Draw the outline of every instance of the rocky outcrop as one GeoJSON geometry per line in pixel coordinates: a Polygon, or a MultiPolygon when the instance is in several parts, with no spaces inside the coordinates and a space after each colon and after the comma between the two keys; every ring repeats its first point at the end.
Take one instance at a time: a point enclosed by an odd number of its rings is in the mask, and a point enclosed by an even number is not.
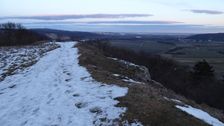
{"type": "Polygon", "coordinates": [[[144,66],[137,65],[133,63],[123,60],[120,60],[116,58],[109,58],[119,62],[124,65],[124,67],[128,68],[127,69],[132,71],[133,72],[133,76],[131,78],[140,82],[144,82],[146,83],[152,81],[151,78],[148,68],[144,66]]]}
{"type": "Polygon", "coordinates": [[[136,79],[141,81],[144,82],[150,82],[151,80],[151,78],[148,68],[147,68],[144,66],[138,66],[137,69],[140,69],[136,71],[135,74],[136,79]]]}

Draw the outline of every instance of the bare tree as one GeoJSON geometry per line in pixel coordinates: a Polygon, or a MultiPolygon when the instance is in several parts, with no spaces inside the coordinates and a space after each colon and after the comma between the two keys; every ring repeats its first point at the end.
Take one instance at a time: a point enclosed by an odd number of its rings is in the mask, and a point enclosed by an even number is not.
{"type": "Polygon", "coordinates": [[[26,29],[20,24],[19,24],[8,22],[9,23],[1,24],[0,25],[0,46],[4,46],[21,45],[28,44],[44,39],[39,35],[38,34],[26,29]]]}

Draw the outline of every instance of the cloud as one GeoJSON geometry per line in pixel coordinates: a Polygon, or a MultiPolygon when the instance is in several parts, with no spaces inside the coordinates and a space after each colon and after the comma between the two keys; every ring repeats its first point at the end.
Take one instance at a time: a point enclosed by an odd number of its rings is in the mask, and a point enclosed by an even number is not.
{"type": "Polygon", "coordinates": [[[214,15],[223,14],[224,12],[215,10],[199,10],[195,9],[193,10],[189,10],[194,13],[208,14],[214,15]]]}
{"type": "Polygon", "coordinates": [[[121,21],[123,20],[109,21],[103,21],[105,20],[97,21],[73,21],[75,20],[71,21],[55,20],[48,21],[48,20],[46,21],[34,21],[36,22],[31,21],[25,22],[21,21],[22,24],[50,24],[48,23],[53,24],[67,24],[82,25],[80,24],[85,25],[173,25],[177,24],[179,25],[184,24],[184,22],[172,21],[143,21],[129,20],[121,21]]]}
{"type": "Polygon", "coordinates": [[[31,16],[15,17],[4,17],[0,18],[1,19],[13,19],[11,18],[18,19],[29,19],[46,20],[59,20],[72,19],[76,19],[93,18],[97,19],[104,18],[128,18],[141,17],[145,17],[154,16],[150,14],[88,14],[86,15],[56,15],[40,16],[31,16]]]}
{"type": "Polygon", "coordinates": [[[87,22],[85,23],[92,24],[135,24],[140,25],[155,24],[165,24],[163,25],[168,24],[175,24],[182,23],[184,22],[169,21],[93,21],[95,22],[91,21],[93,22],[87,22]]]}
{"type": "MultiPolygon", "coordinates": [[[[58,20],[54,18],[54,21],[52,17],[51,19],[53,20],[48,19],[44,20],[38,20],[39,18],[38,16],[38,19],[31,19],[19,17],[19,19],[17,18],[12,18],[12,17],[7,19],[3,18],[2,20],[0,17],[0,23],[12,22],[24,24],[62,24],[66,24],[83,25],[171,25],[180,24],[184,24],[184,22],[168,20],[136,20],[132,19],[126,20],[128,19],[122,19],[122,18],[127,16],[130,17],[131,15],[120,15],[112,16],[113,19],[102,18],[106,16],[102,16],[102,15],[96,17],[94,16],[90,16],[93,18],[93,17],[98,18],[98,19],[87,19],[89,20],[83,19],[79,19],[78,17],[76,18],[77,19],[71,18],[75,20],[64,20],[60,18],[60,21],[58,17],[57,16],[58,20]]],[[[132,18],[134,16],[138,16],[136,15],[132,15],[132,18]]],[[[142,16],[144,16],[143,14],[142,16]]],[[[108,17],[107,15],[106,17],[108,17]]]]}

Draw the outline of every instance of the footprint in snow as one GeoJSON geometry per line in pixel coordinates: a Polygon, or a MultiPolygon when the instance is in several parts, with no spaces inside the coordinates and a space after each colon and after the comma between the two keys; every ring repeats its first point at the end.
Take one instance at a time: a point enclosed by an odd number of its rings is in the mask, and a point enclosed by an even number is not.
{"type": "Polygon", "coordinates": [[[16,87],[16,85],[12,85],[8,87],[11,88],[11,89],[16,87]]]}
{"type": "Polygon", "coordinates": [[[41,108],[37,108],[33,110],[33,115],[37,113],[40,109],[41,108]]]}
{"type": "Polygon", "coordinates": [[[52,96],[51,92],[49,95],[48,93],[48,98],[52,97],[52,96]]]}
{"type": "Polygon", "coordinates": [[[65,93],[67,94],[69,94],[73,91],[69,90],[66,90],[65,93]]]}
{"type": "Polygon", "coordinates": [[[65,85],[70,88],[73,86],[69,85],[65,85]]]}
{"type": "Polygon", "coordinates": [[[73,94],[73,97],[79,97],[81,95],[79,94],[73,94]]]}
{"type": "Polygon", "coordinates": [[[68,82],[72,79],[65,79],[66,82],[68,82]]]}
{"type": "Polygon", "coordinates": [[[48,102],[47,100],[47,104],[50,104],[54,99],[55,98],[51,98],[48,102]]]}
{"type": "Polygon", "coordinates": [[[86,107],[87,105],[87,103],[83,102],[79,102],[75,104],[76,107],[80,109],[86,107]]]}
{"type": "Polygon", "coordinates": [[[88,76],[86,77],[81,77],[82,82],[83,81],[91,77],[88,76]]]}
{"type": "Polygon", "coordinates": [[[101,108],[99,107],[94,107],[89,110],[92,114],[93,113],[99,114],[103,112],[101,108]]]}
{"type": "Polygon", "coordinates": [[[97,97],[101,99],[106,99],[106,97],[102,96],[103,97],[97,97]]]}
{"type": "Polygon", "coordinates": [[[21,126],[25,126],[28,122],[28,120],[24,121],[21,125],[21,126]]]}
{"type": "Polygon", "coordinates": [[[72,74],[66,70],[64,70],[63,73],[69,76],[72,74]]]}
{"type": "Polygon", "coordinates": [[[54,125],[49,125],[52,126],[60,126],[57,124],[52,124],[54,125]]]}
{"type": "Polygon", "coordinates": [[[58,115],[58,117],[57,118],[60,123],[62,120],[62,115],[58,115]]]}

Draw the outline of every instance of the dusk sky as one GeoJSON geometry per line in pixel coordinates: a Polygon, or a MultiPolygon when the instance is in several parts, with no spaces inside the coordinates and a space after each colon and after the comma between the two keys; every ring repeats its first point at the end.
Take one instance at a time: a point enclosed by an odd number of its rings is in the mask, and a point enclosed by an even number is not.
{"type": "Polygon", "coordinates": [[[0,0],[0,23],[12,21],[21,23],[28,27],[35,28],[52,28],[70,30],[110,32],[160,32],[180,32],[184,33],[195,32],[220,32],[224,31],[224,0],[174,0],[170,1],[166,0],[0,0]]]}

